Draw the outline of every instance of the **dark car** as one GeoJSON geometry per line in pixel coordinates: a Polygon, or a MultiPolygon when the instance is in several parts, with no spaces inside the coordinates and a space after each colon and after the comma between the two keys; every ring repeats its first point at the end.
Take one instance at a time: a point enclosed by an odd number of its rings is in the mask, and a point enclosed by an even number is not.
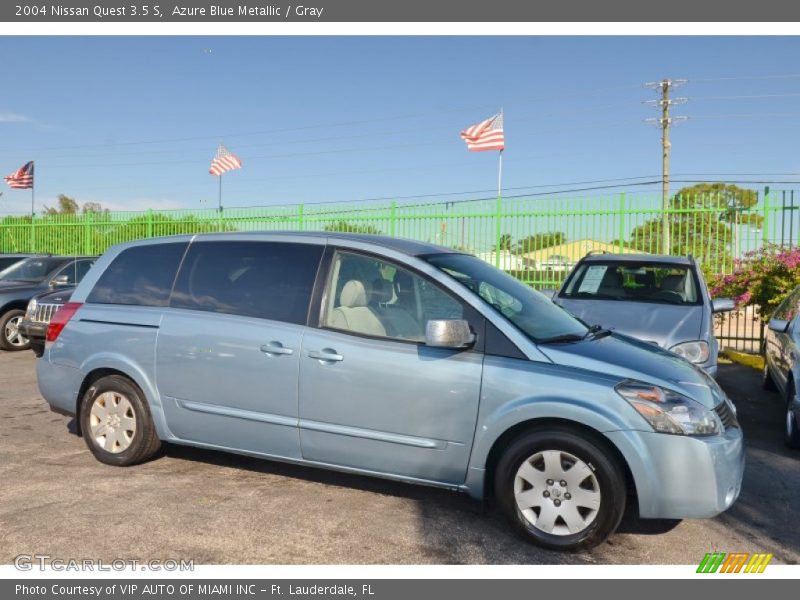
{"type": "Polygon", "coordinates": [[[38,256],[28,258],[0,271],[0,349],[10,351],[26,350],[30,347],[29,340],[19,331],[19,326],[24,316],[28,303],[33,296],[62,286],[73,286],[82,279],[95,261],[93,257],[38,256]]]}
{"type": "Polygon", "coordinates": [[[56,311],[62,306],[69,301],[76,285],[68,285],[38,295],[30,300],[24,317],[19,325],[19,330],[22,336],[28,339],[31,349],[38,358],[43,355],[48,325],[56,311]]]}
{"type": "Polygon", "coordinates": [[[15,253],[8,254],[0,253],[0,272],[30,257],[37,256],[33,254],[15,253]]]}

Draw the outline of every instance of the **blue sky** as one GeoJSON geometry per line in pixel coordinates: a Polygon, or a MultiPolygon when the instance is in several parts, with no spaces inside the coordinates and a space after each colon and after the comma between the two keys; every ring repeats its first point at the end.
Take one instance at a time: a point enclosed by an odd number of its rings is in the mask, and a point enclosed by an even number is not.
{"type": "MultiPolygon", "coordinates": [[[[36,160],[37,205],[53,204],[59,192],[116,209],[216,207],[217,181],[206,170],[220,140],[243,159],[244,169],[224,176],[224,205],[252,206],[430,195],[432,199],[488,196],[497,183],[497,153],[467,153],[458,131],[503,107],[507,118],[503,187],[540,192],[545,185],[661,174],[659,130],[642,122],[656,112],[642,102],[656,96],[640,84],[665,77],[690,79],[676,94],[692,100],[673,111],[692,118],[674,129],[672,170],[676,179],[712,179],[683,173],[800,173],[800,94],[800,78],[796,60],[800,52],[800,37],[199,37],[0,37],[0,53],[18,67],[0,94],[0,174],[10,173],[29,160],[36,160]],[[768,98],[726,98],[747,95],[775,95],[768,98]]],[[[30,194],[4,187],[0,213],[28,211],[30,194]]],[[[800,180],[800,175],[766,177],[775,180],[800,180]]],[[[527,191],[509,188],[508,195],[527,191]]]]}

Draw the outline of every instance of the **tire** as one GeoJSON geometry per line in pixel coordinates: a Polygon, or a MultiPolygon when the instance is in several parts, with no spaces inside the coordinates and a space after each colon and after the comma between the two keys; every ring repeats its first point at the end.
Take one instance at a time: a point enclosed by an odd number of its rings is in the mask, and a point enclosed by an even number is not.
{"type": "Polygon", "coordinates": [[[96,459],[103,463],[115,466],[130,466],[144,462],[155,456],[160,451],[161,443],[157,435],[148,405],[140,389],[127,378],[119,375],[110,375],[97,380],[84,394],[80,409],[80,425],[85,442],[96,459]]]}
{"type": "Polygon", "coordinates": [[[794,382],[790,382],[787,392],[787,403],[785,425],[785,442],[788,447],[792,449],[800,449],[800,429],[798,419],[797,410],[794,405],[795,387],[794,382]]]}
{"type": "Polygon", "coordinates": [[[777,387],[767,365],[767,360],[765,356],[764,361],[764,366],[762,370],[761,384],[762,390],[774,392],[777,391],[777,387]]]}
{"type": "Polygon", "coordinates": [[[0,349],[8,351],[20,351],[30,349],[30,341],[19,333],[18,328],[19,323],[24,317],[26,311],[18,309],[12,309],[0,316],[0,349]]]}
{"type": "Polygon", "coordinates": [[[543,547],[558,550],[581,550],[593,547],[605,541],[616,529],[623,515],[626,501],[626,481],[620,465],[602,443],[596,442],[584,434],[567,429],[552,429],[527,432],[512,442],[499,460],[495,477],[495,494],[498,504],[513,528],[527,540],[543,547]],[[581,469],[574,475],[570,468],[581,469]]]}

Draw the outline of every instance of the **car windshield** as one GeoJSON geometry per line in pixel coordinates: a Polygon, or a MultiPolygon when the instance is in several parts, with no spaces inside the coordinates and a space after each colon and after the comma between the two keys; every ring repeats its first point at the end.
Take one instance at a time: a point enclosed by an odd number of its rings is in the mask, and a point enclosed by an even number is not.
{"type": "Polygon", "coordinates": [[[525,334],[532,339],[540,342],[558,339],[583,338],[589,331],[585,325],[551,302],[549,298],[527,286],[517,279],[473,256],[461,254],[443,254],[423,257],[427,261],[475,293],[489,306],[512,323],[525,334]]]}
{"type": "Polygon", "coordinates": [[[592,261],[581,264],[570,277],[560,297],[575,299],[616,300],[681,305],[697,305],[699,301],[696,278],[690,265],[619,261],[592,261]]]}
{"type": "Polygon", "coordinates": [[[62,260],[50,258],[32,257],[17,263],[7,268],[0,272],[0,281],[14,281],[33,282],[37,283],[43,281],[49,273],[63,262],[62,260]]]}

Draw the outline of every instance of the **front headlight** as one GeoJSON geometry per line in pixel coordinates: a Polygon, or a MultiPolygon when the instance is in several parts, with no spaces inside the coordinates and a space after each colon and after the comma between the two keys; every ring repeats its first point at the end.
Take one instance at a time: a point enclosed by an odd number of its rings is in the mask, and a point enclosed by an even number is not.
{"type": "Polygon", "coordinates": [[[32,320],[35,315],[37,307],[38,301],[34,298],[29,301],[27,306],[25,318],[28,320],[32,320]]]}
{"type": "Polygon", "coordinates": [[[640,415],[646,419],[656,432],[683,435],[715,435],[724,432],[724,427],[716,414],[699,403],[677,392],[641,382],[628,381],[617,385],[616,390],[640,415]]]}
{"type": "Polygon", "coordinates": [[[683,342],[672,347],[669,350],[692,363],[699,364],[705,363],[709,358],[710,352],[708,343],[699,339],[698,341],[683,342]]]}

